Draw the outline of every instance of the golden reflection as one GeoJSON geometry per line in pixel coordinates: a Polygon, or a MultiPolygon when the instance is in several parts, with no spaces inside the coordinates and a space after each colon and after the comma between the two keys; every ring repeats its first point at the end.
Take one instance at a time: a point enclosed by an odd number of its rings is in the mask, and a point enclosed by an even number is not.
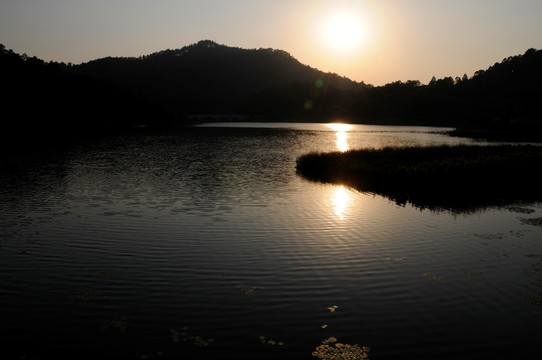
{"type": "Polygon", "coordinates": [[[335,131],[340,132],[346,132],[352,129],[352,125],[340,123],[330,123],[325,125],[327,126],[327,127],[335,131]]]}
{"type": "Polygon", "coordinates": [[[340,221],[344,219],[344,214],[348,206],[350,199],[350,195],[346,188],[342,185],[335,188],[332,199],[332,203],[334,208],[335,214],[339,217],[340,221]]]}
{"type": "Polygon", "coordinates": [[[348,139],[348,131],[351,130],[352,126],[348,124],[335,123],[332,123],[325,125],[336,132],[337,142],[337,149],[342,152],[349,150],[348,139]]]}
{"type": "Polygon", "coordinates": [[[340,152],[344,152],[348,150],[349,149],[348,144],[348,134],[345,132],[337,132],[336,137],[337,135],[337,148],[340,152]]]}

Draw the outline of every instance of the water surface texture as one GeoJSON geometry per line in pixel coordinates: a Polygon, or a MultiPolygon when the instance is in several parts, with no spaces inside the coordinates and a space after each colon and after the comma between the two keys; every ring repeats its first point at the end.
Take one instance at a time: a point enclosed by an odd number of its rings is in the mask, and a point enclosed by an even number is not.
{"type": "Polygon", "coordinates": [[[371,347],[370,359],[427,359],[538,358],[542,353],[542,205],[538,203],[509,204],[462,214],[448,209],[432,211],[397,204],[378,195],[357,192],[346,187],[309,182],[295,173],[295,159],[306,152],[371,147],[470,143],[467,139],[447,137],[442,129],[320,124],[226,124],[196,126],[180,134],[124,136],[47,154],[27,155],[6,161],[0,177],[0,299],[2,358],[69,358],[284,359],[317,359],[312,354],[325,339],[336,338],[339,343],[371,347]]]}

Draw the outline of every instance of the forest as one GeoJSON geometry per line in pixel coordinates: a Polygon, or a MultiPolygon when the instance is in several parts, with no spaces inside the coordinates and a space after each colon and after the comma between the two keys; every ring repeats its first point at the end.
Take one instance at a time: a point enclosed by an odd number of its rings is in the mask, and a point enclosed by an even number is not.
{"type": "Polygon", "coordinates": [[[426,85],[417,80],[399,81],[380,86],[356,82],[336,74],[323,72],[301,63],[285,51],[272,49],[245,49],[220,45],[207,39],[177,50],[166,50],[135,58],[104,58],[77,65],[46,61],[24,54],[18,54],[0,44],[0,72],[4,89],[2,116],[2,143],[14,138],[27,143],[72,139],[114,131],[143,128],[178,128],[206,117],[241,115],[245,119],[264,121],[330,121],[338,119],[355,123],[447,126],[455,128],[455,135],[518,140],[541,140],[542,131],[542,50],[529,49],[524,54],[508,57],[484,70],[479,70],[471,76],[434,78],[426,85]]]}

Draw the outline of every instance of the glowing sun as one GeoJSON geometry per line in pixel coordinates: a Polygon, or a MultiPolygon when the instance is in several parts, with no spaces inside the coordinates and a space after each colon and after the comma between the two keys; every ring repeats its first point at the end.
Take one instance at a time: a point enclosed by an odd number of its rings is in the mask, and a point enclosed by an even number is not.
{"type": "Polygon", "coordinates": [[[325,42],[332,48],[341,51],[348,51],[359,47],[364,40],[364,30],[362,21],[353,14],[344,12],[336,14],[329,18],[323,29],[323,34],[325,42]]]}

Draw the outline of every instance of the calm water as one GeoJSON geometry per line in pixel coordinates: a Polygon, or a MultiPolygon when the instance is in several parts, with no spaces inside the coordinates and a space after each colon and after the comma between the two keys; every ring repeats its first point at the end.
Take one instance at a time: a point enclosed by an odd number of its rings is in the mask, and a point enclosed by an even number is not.
{"type": "Polygon", "coordinates": [[[340,343],[371,347],[370,359],[473,359],[536,358],[542,355],[542,207],[539,203],[512,204],[465,214],[447,210],[431,211],[398,205],[380,196],[353,191],[344,187],[310,182],[295,174],[295,157],[308,152],[367,147],[466,143],[466,139],[446,137],[441,129],[367,126],[331,127],[321,124],[210,124],[173,135],[137,135],[111,139],[54,153],[22,156],[4,163],[0,179],[0,299],[2,358],[60,358],[291,359],[317,359],[311,354],[326,338],[335,337],[340,343]]]}

